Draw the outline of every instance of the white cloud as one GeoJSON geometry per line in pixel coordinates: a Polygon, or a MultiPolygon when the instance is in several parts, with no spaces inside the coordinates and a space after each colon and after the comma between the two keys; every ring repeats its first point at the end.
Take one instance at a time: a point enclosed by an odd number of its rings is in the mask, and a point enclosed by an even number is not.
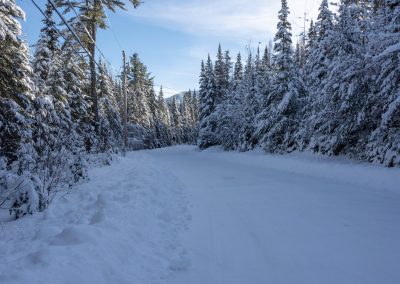
{"type": "MultiPolygon", "coordinates": [[[[280,10],[281,0],[222,0],[173,0],[169,1],[163,0],[147,0],[140,9],[132,11],[133,15],[164,27],[174,29],[200,37],[218,37],[231,40],[243,40],[271,38],[275,32],[277,20],[277,12],[280,10]]],[[[291,15],[290,20],[293,22],[294,34],[299,32],[300,26],[304,24],[298,17],[303,15],[304,11],[309,12],[314,16],[320,1],[314,0],[304,1],[292,0],[288,2],[291,10],[291,15]]]]}

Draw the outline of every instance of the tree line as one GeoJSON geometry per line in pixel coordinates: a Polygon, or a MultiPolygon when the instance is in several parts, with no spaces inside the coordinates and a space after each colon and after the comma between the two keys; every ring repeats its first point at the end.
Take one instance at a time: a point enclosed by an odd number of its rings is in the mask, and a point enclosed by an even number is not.
{"type": "MultiPolygon", "coordinates": [[[[122,125],[123,101],[119,76],[113,77],[103,60],[95,60],[97,28],[105,28],[105,9],[125,8],[123,2],[115,0],[67,1],[62,0],[48,1],[43,12],[42,28],[32,56],[26,42],[22,40],[20,20],[24,20],[25,14],[14,0],[3,0],[0,5],[0,208],[8,210],[13,218],[19,218],[27,214],[46,209],[60,188],[69,187],[87,178],[87,167],[90,162],[109,164],[113,158],[113,154],[121,152],[123,148],[123,129],[122,125]],[[63,16],[59,26],[54,19],[59,12],[63,16]]],[[[197,98],[195,92],[186,92],[182,101],[172,100],[170,104],[165,102],[162,90],[156,95],[152,76],[137,54],[133,54],[125,67],[127,78],[128,111],[129,149],[153,148],[180,143],[195,143],[197,127],[197,98]]],[[[137,0],[130,0],[135,8],[141,3],[137,0]]]]}
{"type": "Polygon", "coordinates": [[[273,47],[267,46],[263,51],[249,52],[246,62],[242,63],[241,54],[237,55],[236,64],[231,62],[229,51],[223,52],[220,45],[215,62],[209,58],[201,66],[199,97],[199,147],[203,149],[215,145],[222,145],[225,149],[245,151],[258,147],[273,153],[283,153],[306,150],[326,155],[346,155],[353,158],[383,164],[389,167],[400,166],[400,0],[342,0],[337,5],[337,12],[333,13],[327,0],[322,1],[316,22],[311,21],[309,30],[293,47],[287,0],[282,0],[273,47]]]}

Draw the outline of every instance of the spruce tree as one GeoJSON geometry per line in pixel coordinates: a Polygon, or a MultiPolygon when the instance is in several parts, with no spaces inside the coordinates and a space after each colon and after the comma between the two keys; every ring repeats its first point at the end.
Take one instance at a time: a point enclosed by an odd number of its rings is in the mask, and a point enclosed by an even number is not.
{"type": "Polygon", "coordinates": [[[217,58],[215,62],[214,68],[215,84],[215,106],[216,106],[222,102],[224,98],[226,91],[227,81],[226,83],[227,78],[225,74],[226,72],[225,61],[221,46],[219,43],[217,54],[217,58]]]}
{"type": "MultiPolygon", "coordinates": [[[[250,52],[247,60],[246,67],[244,73],[243,80],[240,87],[241,89],[241,94],[243,97],[243,105],[244,109],[243,116],[243,121],[242,126],[240,132],[240,141],[239,150],[244,151],[250,150],[257,144],[255,133],[255,119],[258,112],[259,106],[257,85],[256,81],[257,77],[257,69],[256,65],[253,61],[251,52],[250,52]]],[[[258,60],[256,56],[257,65],[261,64],[258,55],[258,60]]]]}
{"type": "Polygon", "coordinates": [[[182,121],[181,119],[179,107],[176,97],[173,97],[172,101],[170,105],[170,115],[171,123],[173,134],[173,140],[175,144],[180,144],[182,141],[182,128],[181,130],[182,125],[182,121]]]}
{"type": "Polygon", "coordinates": [[[69,104],[71,111],[71,118],[73,122],[75,130],[78,136],[75,142],[76,147],[81,152],[85,152],[89,153],[95,150],[95,148],[97,141],[94,125],[94,117],[91,111],[91,102],[90,97],[87,92],[87,86],[89,85],[84,61],[78,56],[70,45],[65,45],[62,51],[63,71],[65,82],[65,90],[68,94],[69,104]]]}
{"type": "Polygon", "coordinates": [[[229,91],[227,95],[226,99],[224,103],[226,112],[224,114],[220,119],[220,123],[224,126],[221,129],[221,145],[227,150],[233,150],[239,148],[239,143],[240,133],[238,133],[238,129],[241,129],[242,127],[244,117],[243,113],[244,95],[241,91],[241,87],[243,78],[243,67],[240,52],[237,56],[232,78],[229,87],[229,91]]]}
{"type": "Polygon", "coordinates": [[[374,79],[375,90],[378,95],[371,95],[369,99],[375,107],[375,111],[372,116],[379,115],[377,121],[378,123],[376,128],[369,137],[366,154],[368,160],[381,163],[387,166],[400,166],[400,160],[400,81],[400,50],[398,42],[400,35],[400,0],[390,0],[384,5],[378,1],[375,6],[376,15],[375,18],[374,34],[370,39],[370,49],[373,54],[372,60],[368,62],[367,70],[373,70],[374,74],[378,74],[374,79]]]}
{"type": "Polygon", "coordinates": [[[333,15],[329,8],[327,0],[323,0],[319,8],[319,12],[318,19],[315,25],[311,24],[308,36],[308,57],[306,65],[306,81],[308,93],[307,103],[303,113],[303,120],[299,130],[296,135],[300,149],[307,147],[318,151],[318,128],[325,119],[332,114],[327,114],[322,111],[330,98],[330,93],[325,91],[324,86],[328,84],[329,76],[328,69],[331,64],[334,57],[333,44],[335,34],[334,32],[333,15]]]}
{"type": "Polygon", "coordinates": [[[34,76],[35,80],[35,84],[39,92],[44,89],[49,73],[50,68],[52,64],[52,60],[58,48],[58,34],[55,25],[56,25],[52,17],[53,15],[53,8],[49,2],[46,3],[45,17],[42,21],[44,26],[41,30],[37,44],[34,56],[33,65],[34,76]]]}
{"type": "Polygon", "coordinates": [[[122,142],[122,124],[120,116],[118,110],[118,106],[116,96],[116,91],[114,87],[114,84],[111,78],[111,75],[107,74],[108,72],[104,63],[99,66],[103,67],[99,70],[99,78],[98,82],[99,84],[98,88],[99,92],[98,96],[99,98],[99,114],[100,120],[99,143],[98,147],[100,152],[118,152],[122,142]]]}
{"type": "Polygon", "coordinates": [[[216,84],[214,70],[212,62],[209,55],[206,65],[202,64],[202,71],[200,77],[200,83],[199,106],[200,110],[199,115],[199,135],[198,144],[201,149],[204,149],[217,144],[217,140],[215,132],[216,128],[216,121],[214,115],[215,110],[216,94],[216,84]]]}
{"type": "Polygon", "coordinates": [[[146,128],[146,129],[150,129],[151,123],[151,111],[149,103],[149,94],[152,90],[153,83],[153,79],[148,71],[146,66],[140,61],[138,54],[134,54],[130,59],[129,65],[128,80],[128,121],[132,123],[136,123],[146,128]]]}
{"type": "Polygon", "coordinates": [[[33,93],[32,72],[28,59],[29,53],[27,44],[21,40],[21,26],[18,20],[24,20],[25,15],[14,0],[3,0],[0,5],[0,134],[0,200],[9,208],[16,218],[35,211],[38,206],[38,195],[36,189],[41,184],[34,173],[32,161],[36,160],[36,154],[33,147],[32,134],[33,115],[32,110],[33,93]]]}
{"type": "Polygon", "coordinates": [[[320,102],[321,108],[318,108],[318,113],[319,119],[314,120],[316,124],[314,137],[311,145],[314,150],[330,155],[347,154],[353,156],[357,156],[364,151],[367,141],[369,133],[374,126],[369,119],[369,114],[371,106],[365,99],[365,94],[370,93],[368,79],[365,67],[366,44],[365,37],[365,20],[367,16],[363,8],[362,1],[358,3],[343,2],[339,8],[338,21],[335,28],[333,39],[330,43],[330,48],[332,48],[333,57],[327,69],[328,76],[325,84],[321,85],[324,96],[320,102]]]}
{"type": "Polygon", "coordinates": [[[160,144],[164,146],[171,145],[172,141],[171,131],[170,127],[171,125],[169,108],[164,98],[163,89],[161,85],[157,101],[157,106],[158,128],[158,138],[160,142],[160,144]]]}
{"type": "Polygon", "coordinates": [[[274,53],[273,57],[274,65],[274,77],[271,83],[270,91],[266,102],[266,106],[260,116],[260,121],[258,124],[257,136],[258,136],[264,149],[273,152],[281,152],[293,150],[296,146],[293,133],[297,128],[299,121],[298,115],[299,109],[299,99],[304,91],[300,80],[295,68],[293,60],[291,25],[288,19],[289,11],[286,0],[282,0],[282,7],[278,14],[279,21],[277,27],[277,32],[275,36],[274,53]]]}

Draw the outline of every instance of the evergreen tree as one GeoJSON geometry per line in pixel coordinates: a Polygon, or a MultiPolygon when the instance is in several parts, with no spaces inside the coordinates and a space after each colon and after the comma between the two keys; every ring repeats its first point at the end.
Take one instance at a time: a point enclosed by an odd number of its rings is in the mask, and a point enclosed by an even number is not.
{"type": "Polygon", "coordinates": [[[232,65],[231,58],[228,50],[225,51],[224,60],[224,70],[223,75],[224,73],[223,87],[225,94],[230,91],[229,90],[229,89],[231,78],[232,65]]]}
{"type": "Polygon", "coordinates": [[[40,182],[32,171],[32,163],[36,157],[32,141],[32,123],[33,117],[32,113],[33,87],[31,76],[32,72],[28,58],[28,46],[20,39],[21,31],[19,20],[24,20],[25,14],[13,0],[5,0],[0,3],[0,134],[0,196],[2,203],[6,205],[17,218],[37,210],[38,202],[37,188],[40,182]]]}
{"type": "Polygon", "coordinates": [[[147,70],[147,68],[140,60],[138,54],[134,54],[130,59],[129,67],[128,80],[128,121],[132,123],[136,123],[150,130],[151,122],[151,112],[149,101],[149,93],[152,92],[153,80],[147,70]]]}
{"type": "Polygon", "coordinates": [[[220,120],[221,125],[222,125],[220,134],[221,138],[221,145],[227,150],[231,150],[238,149],[240,143],[239,139],[240,137],[240,133],[238,133],[238,129],[241,129],[244,117],[243,110],[243,106],[244,100],[242,96],[241,88],[243,77],[243,67],[240,52],[237,56],[236,62],[234,67],[233,76],[229,87],[229,91],[227,95],[225,102],[224,100],[225,110],[226,110],[220,120]]]}
{"type": "Polygon", "coordinates": [[[331,155],[346,154],[356,156],[360,153],[365,152],[358,149],[364,149],[367,141],[368,134],[374,126],[368,121],[368,115],[370,106],[363,95],[369,93],[369,86],[365,66],[366,43],[365,36],[364,22],[366,15],[361,1],[358,3],[350,3],[343,2],[339,8],[339,15],[333,36],[334,40],[330,42],[333,54],[333,57],[327,69],[328,76],[326,82],[322,87],[323,95],[321,102],[321,108],[317,108],[319,119],[314,119],[316,125],[311,145],[314,150],[331,155]]]}
{"type": "Polygon", "coordinates": [[[157,102],[158,115],[161,121],[164,125],[169,126],[170,122],[170,119],[169,110],[165,101],[162,87],[161,86],[157,102]]]}
{"type": "Polygon", "coordinates": [[[212,62],[209,56],[205,67],[202,62],[202,72],[200,76],[200,81],[199,106],[200,110],[199,115],[199,135],[198,144],[201,149],[204,149],[217,144],[217,138],[215,133],[216,125],[215,117],[213,115],[215,110],[216,92],[216,85],[214,71],[212,62]]]}
{"type": "Polygon", "coordinates": [[[104,64],[100,64],[101,67],[99,71],[99,81],[98,79],[99,87],[98,86],[99,94],[98,93],[99,100],[99,114],[100,120],[99,143],[99,148],[100,152],[118,151],[120,147],[122,140],[122,125],[120,116],[118,110],[118,106],[116,96],[116,91],[114,87],[114,84],[111,78],[111,75],[107,74],[107,69],[104,64]]]}
{"type": "Polygon", "coordinates": [[[0,89],[1,99],[8,98],[14,100],[17,104],[23,108],[28,108],[30,101],[33,97],[32,92],[32,83],[31,78],[32,70],[29,64],[28,55],[28,46],[20,39],[21,29],[19,21],[20,19],[25,20],[25,13],[16,5],[15,0],[4,0],[0,6],[0,89]]]}
{"type": "Polygon", "coordinates": [[[192,125],[196,128],[197,128],[198,118],[198,99],[197,97],[198,95],[195,89],[191,94],[192,94],[191,101],[191,109],[192,125]]]}
{"type": "Polygon", "coordinates": [[[231,91],[237,91],[243,79],[243,67],[240,53],[238,53],[236,61],[234,68],[233,80],[232,81],[231,87],[231,91]]]}
{"type": "Polygon", "coordinates": [[[174,96],[170,105],[170,115],[171,123],[173,134],[173,140],[175,144],[180,144],[182,141],[182,131],[181,129],[182,125],[182,121],[180,115],[179,107],[176,98],[174,96]]]}
{"type": "Polygon", "coordinates": [[[310,22],[310,26],[308,30],[306,43],[305,47],[305,51],[306,65],[307,65],[309,59],[310,53],[315,47],[317,37],[317,33],[315,27],[314,22],[312,19],[310,22]]]}
{"type": "Polygon", "coordinates": [[[277,33],[275,36],[274,53],[273,57],[274,65],[274,77],[271,83],[270,91],[266,102],[266,106],[260,116],[260,122],[258,125],[257,136],[259,137],[263,147],[266,151],[277,152],[290,151],[296,147],[293,134],[299,123],[298,117],[299,107],[299,99],[303,92],[302,84],[294,66],[293,58],[291,34],[291,23],[288,21],[289,11],[286,0],[282,0],[282,7],[278,15],[279,21],[277,27],[277,33]]]}
{"type": "Polygon", "coordinates": [[[158,137],[160,145],[164,146],[171,145],[172,141],[170,126],[171,122],[169,110],[168,106],[164,98],[163,90],[161,86],[157,100],[157,114],[158,128],[157,126],[158,132],[158,137]]]}
{"type": "Polygon", "coordinates": [[[180,105],[180,113],[182,125],[182,135],[183,133],[182,141],[185,143],[192,143],[194,138],[193,127],[192,121],[193,121],[191,109],[191,101],[192,97],[191,92],[191,91],[187,92],[183,95],[183,99],[180,105]]]}
{"type": "Polygon", "coordinates": [[[317,129],[321,122],[326,119],[326,115],[330,116],[331,114],[322,113],[322,109],[326,106],[327,102],[330,98],[330,94],[324,91],[324,86],[327,85],[329,78],[328,69],[331,64],[334,57],[333,46],[334,34],[333,15],[329,8],[327,0],[323,0],[319,8],[319,14],[315,27],[311,24],[308,36],[309,40],[308,45],[308,58],[306,67],[307,77],[307,84],[308,94],[307,105],[303,113],[303,119],[301,127],[296,135],[300,148],[304,148],[308,146],[317,150],[315,147],[317,133],[317,129]],[[309,144],[311,140],[311,146],[309,144]]]}
{"type": "Polygon", "coordinates": [[[64,65],[62,59],[60,50],[56,49],[53,54],[52,64],[49,70],[48,77],[45,83],[46,85],[42,95],[35,100],[35,121],[34,136],[35,146],[38,156],[36,163],[36,171],[42,183],[38,191],[39,195],[39,211],[46,209],[55,193],[55,188],[63,184],[72,184],[73,182],[85,177],[83,171],[83,166],[79,156],[81,147],[76,129],[72,119],[72,113],[69,104],[69,94],[66,90],[66,79],[64,75],[64,65]]]}
{"type": "Polygon", "coordinates": [[[75,143],[80,150],[79,151],[91,152],[93,150],[97,140],[94,125],[94,118],[91,111],[91,100],[87,93],[88,80],[86,79],[85,64],[82,60],[74,51],[70,45],[66,45],[62,51],[63,71],[65,82],[65,90],[68,94],[69,104],[71,111],[71,116],[77,136],[75,143]]]}
{"type": "Polygon", "coordinates": [[[249,53],[242,83],[241,82],[240,88],[241,96],[243,96],[244,102],[243,124],[242,125],[240,135],[240,141],[239,150],[246,151],[252,149],[257,143],[255,135],[255,119],[259,109],[258,95],[256,86],[257,72],[257,66],[260,65],[259,54],[256,58],[256,65],[253,61],[251,52],[249,53]]]}
{"type": "Polygon", "coordinates": [[[58,34],[56,29],[54,20],[52,18],[53,12],[53,8],[50,3],[47,3],[45,13],[46,17],[42,21],[44,26],[41,30],[34,55],[33,68],[35,78],[35,82],[36,86],[39,91],[44,89],[46,81],[48,77],[50,68],[52,64],[52,60],[58,48],[58,34]]]}
{"type": "Polygon", "coordinates": [[[217,54],[217,58],[215,62],[214,70],[215,82],[215,107],[223,101],[226,91],[227,84],[226,79],[227,81],[225,62],[224,56],[222,52],[221,45],[219,45],[218,48],[217,54]]]}
{"type": "Polygon", "coordinates": [[[400,0],[388,0],[384,6],[382,1],[375,1],[375,6],[376,16],[374,29],[375,33],[370,40],[370,47],[371,51],[374,55],[366,68],[368,70],[373,70],[377,76],[373,77],[374,81],[376,95],[371,96],[368,98],[375,107],[372,117],[378,116],[378,123],[376,128],[371,134],[368,141],[367,150],[367,159],[371,161],[382,163],[387,166],[400,166],[400,88],[400,50],[398,42],[400,35],[400,0]]]}

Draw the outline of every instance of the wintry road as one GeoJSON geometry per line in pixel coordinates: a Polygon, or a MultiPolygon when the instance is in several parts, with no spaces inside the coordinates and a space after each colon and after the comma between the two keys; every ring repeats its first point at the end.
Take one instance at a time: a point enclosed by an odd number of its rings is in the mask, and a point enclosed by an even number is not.
{"type": "Polygon", "coordinates": [[[147,152],[162,166],[169,169],[183,184],[191,204],[190,209],[192,219],[189,223],[189,229],[184,235],[184,246],[188,249],[191,265],[188,269],[174,273],[168,282],[172,284],[214,284],[310,283],[373,284],[400,283],[400,189],[400,171],[365,165],[356,165],[343,162],[320,160],[310,157],[284,156],[266,156],[259,154],[247,154],[208,152],[199,152],[191,147],[176,147],[147,152]]]}
{"type": "Polygon", "coordinates": [[[400,170],[306,156],[272,156],[259,153],[227,153],[209,150],[201,152],[192,147],[181,146],[157,150],[132,152],[107,167],[91,167],[90,180],[65,191],[61,191],[48,210],[11,222],[0,222],[0,284],[40,284],[44,283],[65,284],[87,283],[104,284],[379,284],[400,284],[400,170]]]}

